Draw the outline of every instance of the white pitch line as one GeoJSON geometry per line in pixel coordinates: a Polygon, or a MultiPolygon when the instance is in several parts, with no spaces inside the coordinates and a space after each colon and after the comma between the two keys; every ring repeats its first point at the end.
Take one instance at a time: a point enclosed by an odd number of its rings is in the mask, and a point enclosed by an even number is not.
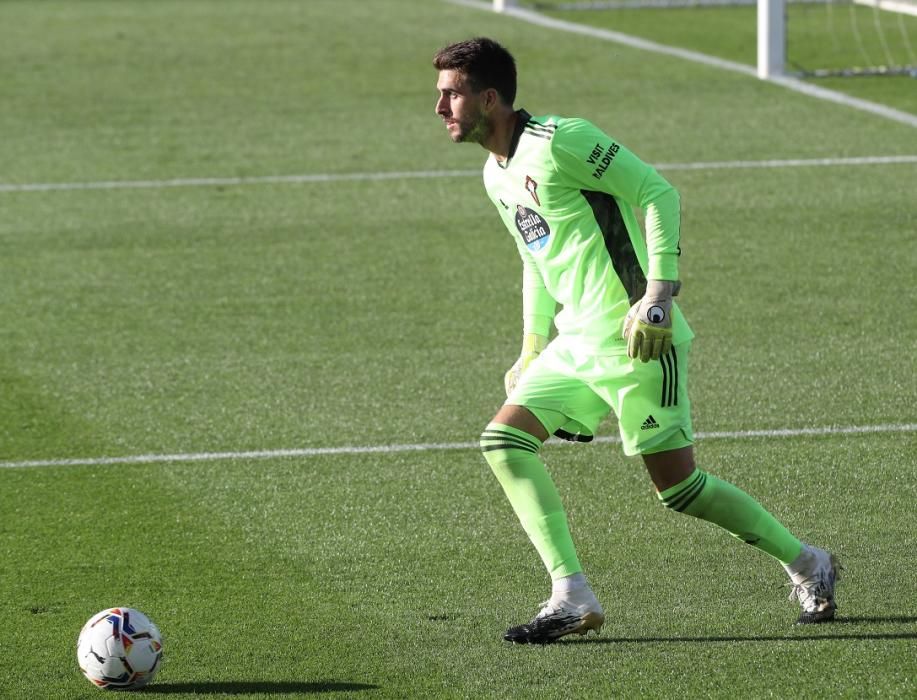
{"type": "Polygon", "coordinates": [[[906,0],[901,1],[891,0],[854,0],[855,4],[861,5],[869,7],[874,7],[880,10],[896,13],[917,16],[917,7],[913,3],[906,0]]]}
{"type": "Polygon", "coordinates": [[[775,159],[756,161],[743,160],[737,161],[714,161],[691,163],[655,164],[656,169],[667,171],[685,171],[700,170],[774,168],[856,166],[877,165],[908,164],[917,164],[917,155],[899,155],[897,156],[872,156],[833,158],[799,159],[775,159]]]}
{"type": "MultiPolygon", "coordinates": [[[[505,9],[503,14],[537,26],[599,39],[649,52],[670,56],[751,77],[758,78],[756,67],[722,59],[699,52],[663,44],[622,33],[553,18],[523,8],[513,7],[505,9]]],[[[823,88],[789,76],[768,79],[773,84],[813,97],[871,113],[893,121],[917,128],[917,116],[891,107],[823,88]]],[[[493,12],[492,4],[483,0],[445,0],[450,3],[485,11],[493,12]]]]}
{"type": "Polygon", "coordinates": [[[152,189],[209,186],[233,186],[271,184],[302,184],[353,181],[416,179],[477,176],[481,175],[481,170],[437,171],[408,171],[347,173],[275,175],[244,177],[181,178],[161,180],[134,180],[58,183],[0,184],[0,192],[41,192],[67,190],[152,189]]]}
{"type": "MultiPolygon", "coordinates": [[[[213,452],[68,459],[14,461],[0,461],[0,469],[27,468],[154,464],[158,463],[272,459],[290,457],[311,457],[335,455],[390,454],[409,452],[419,452],[478,449],[478,442],[457,442],[453,443],[433,443],[367,446],[350,446],[230,452],[213,452]]],[[[917,431],[917,423],[863,426],[829,427],[700,432],[695,436],[699,439],[731,439],[772,438],[912,432],[917,431]]],[[[619,437],[608,436],[596,438],[593,443],[620,443],[619,437]]],[[[566,446],[572,444],[561,441],[553,441],[548,446],[566,446]]]]}
{"type": "MultiPolygon", "coordinates": [[[[434,170],[430,171],[406,171],[304,174],[217,178],[182,178],[159,180],[135,180],[83,182],[0,184],[0,193],[37,192],[83,190],[152,189],[210,186],[245,186],[269,184],[308,184],[350,181],[379,181],[411,179],[481,177],[481,170],[434,170]]],[[[654,164],[657,169],[665,171],[693,171],[735,169],[769,169],[799,167],[835,167],[906,164],[917,164],[917,154],[911,155],[895,155],[803,159],[773,159],[756,161],[746,160],[654,164]]]]}

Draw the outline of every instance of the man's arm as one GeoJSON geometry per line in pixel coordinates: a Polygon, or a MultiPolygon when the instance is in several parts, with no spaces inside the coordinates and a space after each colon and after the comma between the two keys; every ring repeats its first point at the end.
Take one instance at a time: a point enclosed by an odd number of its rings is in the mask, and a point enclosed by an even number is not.
{"type": "Polygon", "coordinates": [[[644,297],[629,310],[623,328],[623,336],[628,342],[628,355],[646,362],[666,354],[672,345],[672,298],[679,290],[678,258],[680,254],[680,199],[676,189],[654,169],[589,122],[582,120],[569,120],[555,135],[552,152],[557,167],[586,189],[608,193],[630,205],[642,208],[645,213],[645,241],[647,253],[647,291],[644,297]]]}
{"type": "Polygon", "coordinates": [[[504,382],[507,395],[509,395],[530,363],[544,350],[549,340],[551,327],[556,311],[556,302],[546,289],[541,275],[531,255],[525,247],[517,241],[523,264],[522,285],[523,335],[521,352],[518,361],[505,373],[504,382]]]}
{"type": "Polygon", "coordinates": [[[523,256],[522,295],[523,335],[533,334],[548,337],[556,311],[556,302],[546,289],[540,272],[528,253],[523,256]]]}
{"type": "Polygon", "coordinates": [[[646,174],[644,184],[638,191],[639,205],[645,211],[645,234],[648,256],[647,279],[676,281],[679,279],[678,268],[678,260],[680,253],[680,198],[677,190],[649,166],[645,166],[650,169],[646,174]]]}
{"type": "Polygon", "coordinates": [[[569,120],[555,135],[552,145],[552,154],[558,169],[578,183],[584,189],[609,193],[628,204],[644,209],[648,258],[647,278],[652,279],[678,281],[678,265],[680,230],[680,198],[674,187],[653,168],[588,121],[582,120],[569,120]]]}

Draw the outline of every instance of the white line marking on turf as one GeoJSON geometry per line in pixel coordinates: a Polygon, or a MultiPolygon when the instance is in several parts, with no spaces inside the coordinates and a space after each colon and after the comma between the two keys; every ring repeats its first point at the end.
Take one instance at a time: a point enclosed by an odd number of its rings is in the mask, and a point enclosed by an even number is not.
{"type": "Polygon", "coordinates": [[[276,175],[244,177],[208,178],[181,178],[162,180],[137,180],[61,183],[0,184],[0,192],[36,192],[66,190],[151,189],[208,186],[233,186],[263,184],[302,184],[353,181],[415,179],[420,178],[464,177],[481,174],[481,170],[467,171],[437,171],[381,172],[312,174],[276,175]]]}
{"type": "MultiPolygon", "coordinates": [[[[270,184],[300,184],[329,183],[347,181],[378,181],[412,179],[481,177],[481,170],[436,170],[432,171],[406,171],[304,174],[217,178],[183,178],[160,180],[138,180],[56,183],[0,184],[0,193],[37,192],[79,190],[150,189],[211,186],[244,186],[270,184]]],[[[896,155],[804,159],[783,159],[697,162],[689,163],[666,163],[654,164],[657,169],[665,171],[700,171],[704,170],[806,167],[834,167],[909,164],[917,164],[917,154],[911,155],[896,155]]]]}
{"type": "Polygon", "coordinates": [[[856,4],[875,8],[886,11],[902,14],[908,14],[913,16],[917,16],[917,7],[906,1],[899,2],[894,0],[853,0],[856,4]]]}
{"type": "Polygon", "coordinates": [[[731,169],[736,169],[808,167],[823,167],[910,164],[917,164],[917,155],[898,155],[896,156],[871,156],[836,158],[794,159],[775,159],[756,161],[743,160],[737,161],[714,161],[690,163],[661,163],[653,166],[660,170],[676,171],[731,169]]]}
{"type": "MultiPolygon", "coordinates": [[[[666,45],[621,33],[548,17],[527,9],[513,7],[506,9],[503,14],[535,25],[599,39],[650,52],[662,54],[753,77],[758,79],[755,67],[718,58],[698,52],[666,45]]],[[[779,77],[767,81],[776,85],[820,99],[840,104],[867,112],[917,128],[917,116],[900,110],[816,86],[792,77],[779,77]]],[[[453,4],[493,12],[492,3],[479,0],[446,0],[453,4]]]]}
{"type": "MultiPolygon", "coordinates": [[[[0,461],[0,468],[27,468],[153,464],[158,463],[269,459],[291,457],[310,457],[336,455],[389,454],[409,452],[418,452],[477,449],[478,442],[458,442],[367,446],[350,446],[229,452],[216,452],[63,459],[14,461],[0,461]]],[[[862,426],[700,432],[696,435],[697,439],[728,439],[773,438],[911,432],[917,431],[917,423],[862,426]]],[[[620,443],[619,437],[608,436],[596,438],[593,443],[620,443]]],[[[561,441],[553,441],[547,446],[566,446],[572,444],[561,441]]]]}

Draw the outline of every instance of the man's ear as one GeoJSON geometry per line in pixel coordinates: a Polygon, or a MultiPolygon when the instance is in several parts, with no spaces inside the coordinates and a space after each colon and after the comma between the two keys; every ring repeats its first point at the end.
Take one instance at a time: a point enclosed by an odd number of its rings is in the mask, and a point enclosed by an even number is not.
{"type": "Polygon", "coordinates": [[[483,94],[483,102],[485,107],[488,112],[492,111],[500,104],[500,98],[499,94],[495,88],[487,88],[483,94]]]}

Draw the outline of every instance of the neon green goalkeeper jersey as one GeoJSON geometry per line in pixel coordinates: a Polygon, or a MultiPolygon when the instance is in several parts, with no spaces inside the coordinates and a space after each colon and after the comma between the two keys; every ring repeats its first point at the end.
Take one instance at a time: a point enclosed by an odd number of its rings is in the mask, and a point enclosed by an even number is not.
{"type": "MultiPolygon", "coordinates": [[[[680,206],[678,192],[652,168],[587,120],[550,115],[535,117],[520,109],[508,159],[501,164],[492,153],[484,166],[484,183],[489,196],[517,244],[523,263],[523,332],[548,336],[552,319],[559,333],[588,350],[605,354],[627,353],[621,330],[628,310],[645,294],[646,279],[678,280],[680,206]],[[645,213],[645,240],[634,209],[639,206],[645,213]],[[555,317],[557,303],[563,308],[555,317]]],[[[694,336],[677,306],[673,305],[673,343],[677,345],[694,336]]]]}

